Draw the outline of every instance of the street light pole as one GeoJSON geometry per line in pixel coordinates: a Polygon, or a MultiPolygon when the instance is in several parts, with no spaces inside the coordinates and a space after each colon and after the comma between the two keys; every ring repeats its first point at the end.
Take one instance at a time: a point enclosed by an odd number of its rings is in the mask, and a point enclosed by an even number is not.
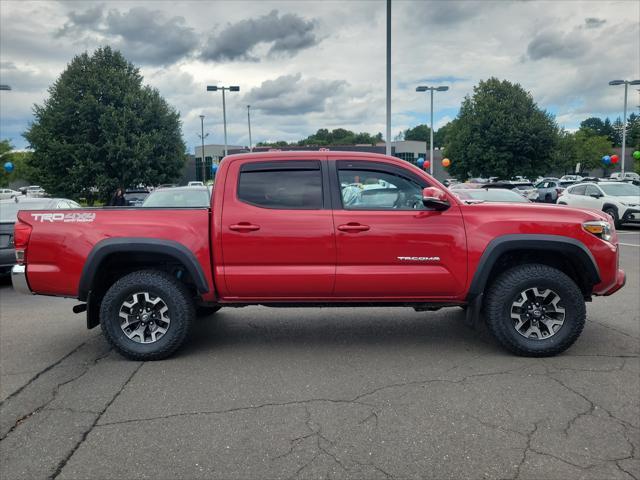
{"type": "Polygon", "coordinates": [[[430,175],[433,176],[434,174],[434,166],[433,157],[434,147],[433,132],[434,128],[433,111],[433,97],[434,91],[446,91],[450,88],[447,86],[432,87],[430,86],[418,86],[416,89],[417,92],[421,92],[430,91],[430,156],[430,175]]]}
{"type": "Polygon", "coordinates": [[[227,131],[226,116],[226,112],[225,91],[227,90],[236,92],[241,90],[239,86],[222,87],[214,86],[207,86],[206,89],[208,91],[215,91],[222,90],[223,115],[224,131],[224,156],[228,156],[227,139],[227,131]]]}
{"type": "Polygon", "coordinates": [[[251,152],[252,150],[252,140],[251,129],[250,110],[250,105],[247,105],[248,126],[249,140],[249,148],[251,152]]]}
{"type": "Polygon", "coordinates": [[[386,155],[391,156],[391,0],[387,0],[386,37],[387,42],[386,49],[386,63],[387,61],[386,70],[386,155]]]}
{"type": "Polygon", "coordinates": [[[622,159],[621,164],[621,174],[624,179],[625,168],[625,164],[626,142],[627,118],[627,107],[628,85],[640,85],[640,80],[634,80],[630,81],[626,80],[613,80],[608,83],[612,86],[620,85],[624,84],[624,98],[623,121],[623,129],[622,146],[621,155],[622,159]]]}
{"type": "Polygon", "coordinates": [[[202,180],[204,184],[206,177],[205,154],[205,149],[204,140],[209,134],[204,135],[204,128],[203,124],[205,116],[204,115],[200,115],[201,123],[201,134],[199,135],[201,139],[201,144],[202,152],[201,150],[202,160],[202,180]]]}

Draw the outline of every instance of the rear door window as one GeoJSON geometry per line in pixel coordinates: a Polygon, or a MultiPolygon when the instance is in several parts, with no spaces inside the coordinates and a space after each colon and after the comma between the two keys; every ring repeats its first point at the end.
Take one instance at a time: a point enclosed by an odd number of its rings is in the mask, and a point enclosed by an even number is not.
{"type": "Polygon", "coordinates": [[[576,195],[585,195],[586,185],[578,185],[578,186],[570,188],[569,191],[571,194],[576,195]]]}
{"type": "Polygon", "coordinates": [[[319,161],[283,161],[281,162],[249,163],[241,168],[238,186],[238,198],[243,202],[259,207],[273,209],[291,209],[314,210],[323,209],[323,199],[322,176],[319,161]]]}

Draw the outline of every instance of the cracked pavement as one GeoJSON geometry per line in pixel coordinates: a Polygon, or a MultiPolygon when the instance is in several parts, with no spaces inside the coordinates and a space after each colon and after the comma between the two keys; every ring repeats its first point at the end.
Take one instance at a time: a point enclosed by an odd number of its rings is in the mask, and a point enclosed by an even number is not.
{"type": "Polygon", "coordinates": [[[81,479],[91,478],[342,479],[640,479],[640,248],[622,246],[621,263],[628,273],[628,284],[619,294],[589,303],[587,325],[579,341],[562,356],[543,359],[517,358],[502,351],[483,328],[467,329],[460,308],[427,313],[404,308],[354,309],[271,309],[256,307],[226,309],[198,323],[189,344],[169,361],[143,363],[126,361],[110,349],[98,330],[86,331],[83,316],[70,313],[71,300],[16,295],[5,282],[0,288],[0,396],[0,479],[30,478],[81,479]]]}

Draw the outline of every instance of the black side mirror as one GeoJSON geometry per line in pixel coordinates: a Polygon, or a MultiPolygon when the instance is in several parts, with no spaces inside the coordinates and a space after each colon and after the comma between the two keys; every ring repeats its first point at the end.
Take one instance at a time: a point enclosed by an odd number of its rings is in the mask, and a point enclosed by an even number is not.
{"type": "Polygon", "coordinates": [[[450,205],[445,193],[441,190],[435,187],[428,187],[423,189],[422,196],[422,201],[424,206],[429,209],[439,211],[443,211],[449,208],[450,205]]]}
{"type": "Polygon", "coordinates": [[[590,194],[591,197],[594,198],[598,199],[602,197],[603,195],[601,193],[598,192],[590,194]]]}

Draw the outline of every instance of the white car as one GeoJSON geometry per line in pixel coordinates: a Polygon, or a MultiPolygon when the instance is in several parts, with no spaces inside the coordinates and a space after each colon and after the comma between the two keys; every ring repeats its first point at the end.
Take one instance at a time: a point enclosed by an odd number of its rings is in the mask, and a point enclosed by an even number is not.
{"type": "Polygon", "coordinates": [[[636,181],[640,181],[640,176],[638,173],[632,172],[625,172],[624,175],[620,172],[611,173],[610,180],[627,181],[627,180],[636,181]]]}
{"type": "Polygon", "coordinates": [[[0,199],[10,199],[21,195],[21,192],[6,188],[0,188],[0,199]]]}
{"type": "Polygon", "coordinates": [[[579,175],[565,175],[560,178],[561,181],[568,181],[579,182],[583,180],[583,177],[579,175]]]}
{"type": "Polygon", "coordinates": [[[46,193],[44,189],[40,186],[36,185],[32,185],[21,189],[23,191],[25,195],[32,197],[42,197],[46,196],[46,193]]]}
{"type": "Polygon", "coordinates": [[[600,182],[596,183],[582,183],[573,185],[566,189],[558,199],[558,204],[600,210],[610,215],[614,220],[616,228],[625,223],[640,223],[640,187],[629,183],[615,182],[600,182]]]}

